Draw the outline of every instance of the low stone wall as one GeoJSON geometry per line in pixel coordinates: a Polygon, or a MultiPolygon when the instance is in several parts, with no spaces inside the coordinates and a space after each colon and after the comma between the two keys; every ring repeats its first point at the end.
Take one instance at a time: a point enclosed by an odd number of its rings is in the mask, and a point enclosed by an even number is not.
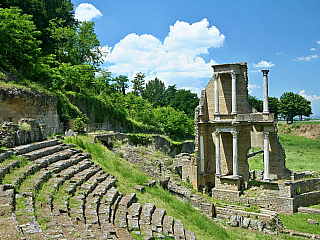
{"type": "Polygon", "coordinates": [[[313,179],[309,179],[301,180],[296,182],[292,182],[291,186],[291,194],[292,196],[299,195],[305,193],[316,191],[320,191],[320,178],[315,178],[313,179]]]}
{"type": "Polygon", "coordinates": [[[299,206],[306,207],[313,205],[316,205],[320,203],[320,191],[314,191],[316,192],[311,192],[302,194],[295,196],[294,212],[295,211],[297,211],[299,206]]]}
{"type": "Polygon", "coordinates": [[[311,208],[305,207],[299,207],[298,210],[299,213],[308,214],[313,214],[320,215],[320,209],[311,208]]]}

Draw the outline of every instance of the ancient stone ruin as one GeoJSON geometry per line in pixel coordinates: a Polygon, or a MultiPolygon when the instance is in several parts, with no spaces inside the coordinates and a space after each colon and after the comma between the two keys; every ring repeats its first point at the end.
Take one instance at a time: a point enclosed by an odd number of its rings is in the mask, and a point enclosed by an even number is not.
{"type": "Polygon", "coordinates": [[[236,203],[248,203],[258,205],[267,209],[288,213],[296,211],[299,206],[308,206],[318,203],[320,198],[319,192],[320,187],[312,187],[312,191],[305,191],[297,193],[294,189],[310,189],[310,185],[319,186],[307,181],[291,182],[297,180],[297,175],[285,167],[285,152],[279,140],[277,133],[277,126],[273,115],[268,109],[268,70],[262,70],[264,91],[263,112],[259,112],[250,106],[248,100],[248,85],[247,64],[243,62],[218,65],[212,65],[214,73],[206,88],[202,91],[200,101],[195,113],[195,142],[197,154],[182,171],[185,171],[195,188],[211,192],[214,198],[236,203]],[[260,148],[259,153],[263,152],[264,171],[260,176],[260,184],[267,193],[255,198],[246,197],[243,191],[250,188],[250,176],[248,160],[253,148],[260,148]]]}

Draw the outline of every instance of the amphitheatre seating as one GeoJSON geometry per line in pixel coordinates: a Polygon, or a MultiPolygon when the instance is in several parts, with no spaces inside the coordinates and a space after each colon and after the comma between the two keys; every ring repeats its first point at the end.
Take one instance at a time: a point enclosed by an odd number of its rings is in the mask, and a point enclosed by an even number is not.
{"type": "Polygon", "coordinates": [[[185,230],[181,222],[166,214],[166,210],[157,208],[153,203],[139,204],[135,193],[120,193],[116,187],[116,179],[90,160],[90,154],[82,152],[70,144],[65,144],[56,139],[45,141],[16,147],[0,154],[0,239],[120,239],[127,240],[134,239],[130,234],[131,230],[136,234],[142,234],[144,239],[162,239],[164,235],[176,239],[196,239],[193,232],[185,230]]]}

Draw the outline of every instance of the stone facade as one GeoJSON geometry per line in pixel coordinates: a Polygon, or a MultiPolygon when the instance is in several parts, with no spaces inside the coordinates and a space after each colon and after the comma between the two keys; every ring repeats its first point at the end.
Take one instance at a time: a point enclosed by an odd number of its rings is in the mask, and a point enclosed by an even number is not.
{"type": "MultiPolygon", "coordinates": [[[[249,187],[249,168],[247,155],[250,149],[258,147],[264,150],[265,162],[264,180],[268,181],[279,179],[290,179],[291,171],[286,168],[285,163],[285,154],[277,135],[277,129],[273,114],[268,113],[268,109],[264,109],[264,113],[259,113],[248,104],[248,88],[247,63],[230,64],[216,65],[212,66],[214,70],[213,78],[209,82],[207,86],[202,92],[200,102],[196,109],[195,120],[195,133],[196,152],[198,152],[197,170],[198,180],[194,187],[214,186],[214,189],[229,190],[238,192],[249,187]]],[[[267,76],[268,70],[264,74],[264,81],[267,82],[267,76]]]]}
{"type": "Polygon", "coordinates": [[[44,134],[51,134],[55,132],[61,132],[59,116],[57,110],[57,98],[52,95],[48,95],[38,92],[34,90],[30,90],[23,88],[17,88],[5,89],[0,87],[0,102],[1,106],[0,111],[0,122],[12,122],[17,124],[21,118],[31,118],[36,120],[38,124],[45,125],[46,133],[44,134]]]}

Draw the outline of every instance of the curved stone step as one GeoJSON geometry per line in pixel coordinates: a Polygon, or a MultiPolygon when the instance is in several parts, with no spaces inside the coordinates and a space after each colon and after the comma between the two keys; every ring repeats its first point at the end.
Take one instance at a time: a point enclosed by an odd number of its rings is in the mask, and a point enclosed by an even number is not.
{"type": "Polygon", "coordinates": [[[65,146],[64,146],[60,144],[58,145],[51,146],[49,147],[43,148],[33,151],[20,155],[26,157],[29,161],[33,161],[40,158],[62,151],[65,149],[65,146]]]}
{"type": "Polygon", "coordinates": [[[180,239],[184,240],[186,239],[185,236],[185,232],[183,224],[182,225],[181,220],[175,220],[174,223],[174,235],[175,239],[180,239]]]}
{"type": "Polygon", "coordinates": [[[55,139],[46,140],[46,141],[31,143],[32,144],[22,145],[11,149],[19,155],[25,154],[30,152],[33,151],[44,148],[50,147],[56,145],[61,144],[61,142],[59,140],[55,139]]]}
{"type": "Polygon", "coordinates": [[[15,154],[14,153],[14,152],[9,150],[5,150],[5,152],[1,153],[0,154],[0,163],[1,163],[6,159],[15,154]]]}
{"type": "Polygon", "coordinates": [[[134,203],[129,207],[128,212],[127,219],[128,223],[128,227],[129,231],[139,231],[140,229],[139,221],[142,208],[142,205],[139,203],[134,203]]]}
{"type": "Polygon", "coordinates": [[[153,214],[152,215],[152,219],[151,223],[153,232],[162,233],[163,231],[163,221],[166,211],[164,209],[156,208],[153,214]]]}
{"type": "Polygon", "coordinates": [[[174,220],[172,216],[166,216],[168,215],[164,216],[163,225],[163,233],[169,237],[173,238],[174,236],[174,230],[173,228],[174,220]]]}

